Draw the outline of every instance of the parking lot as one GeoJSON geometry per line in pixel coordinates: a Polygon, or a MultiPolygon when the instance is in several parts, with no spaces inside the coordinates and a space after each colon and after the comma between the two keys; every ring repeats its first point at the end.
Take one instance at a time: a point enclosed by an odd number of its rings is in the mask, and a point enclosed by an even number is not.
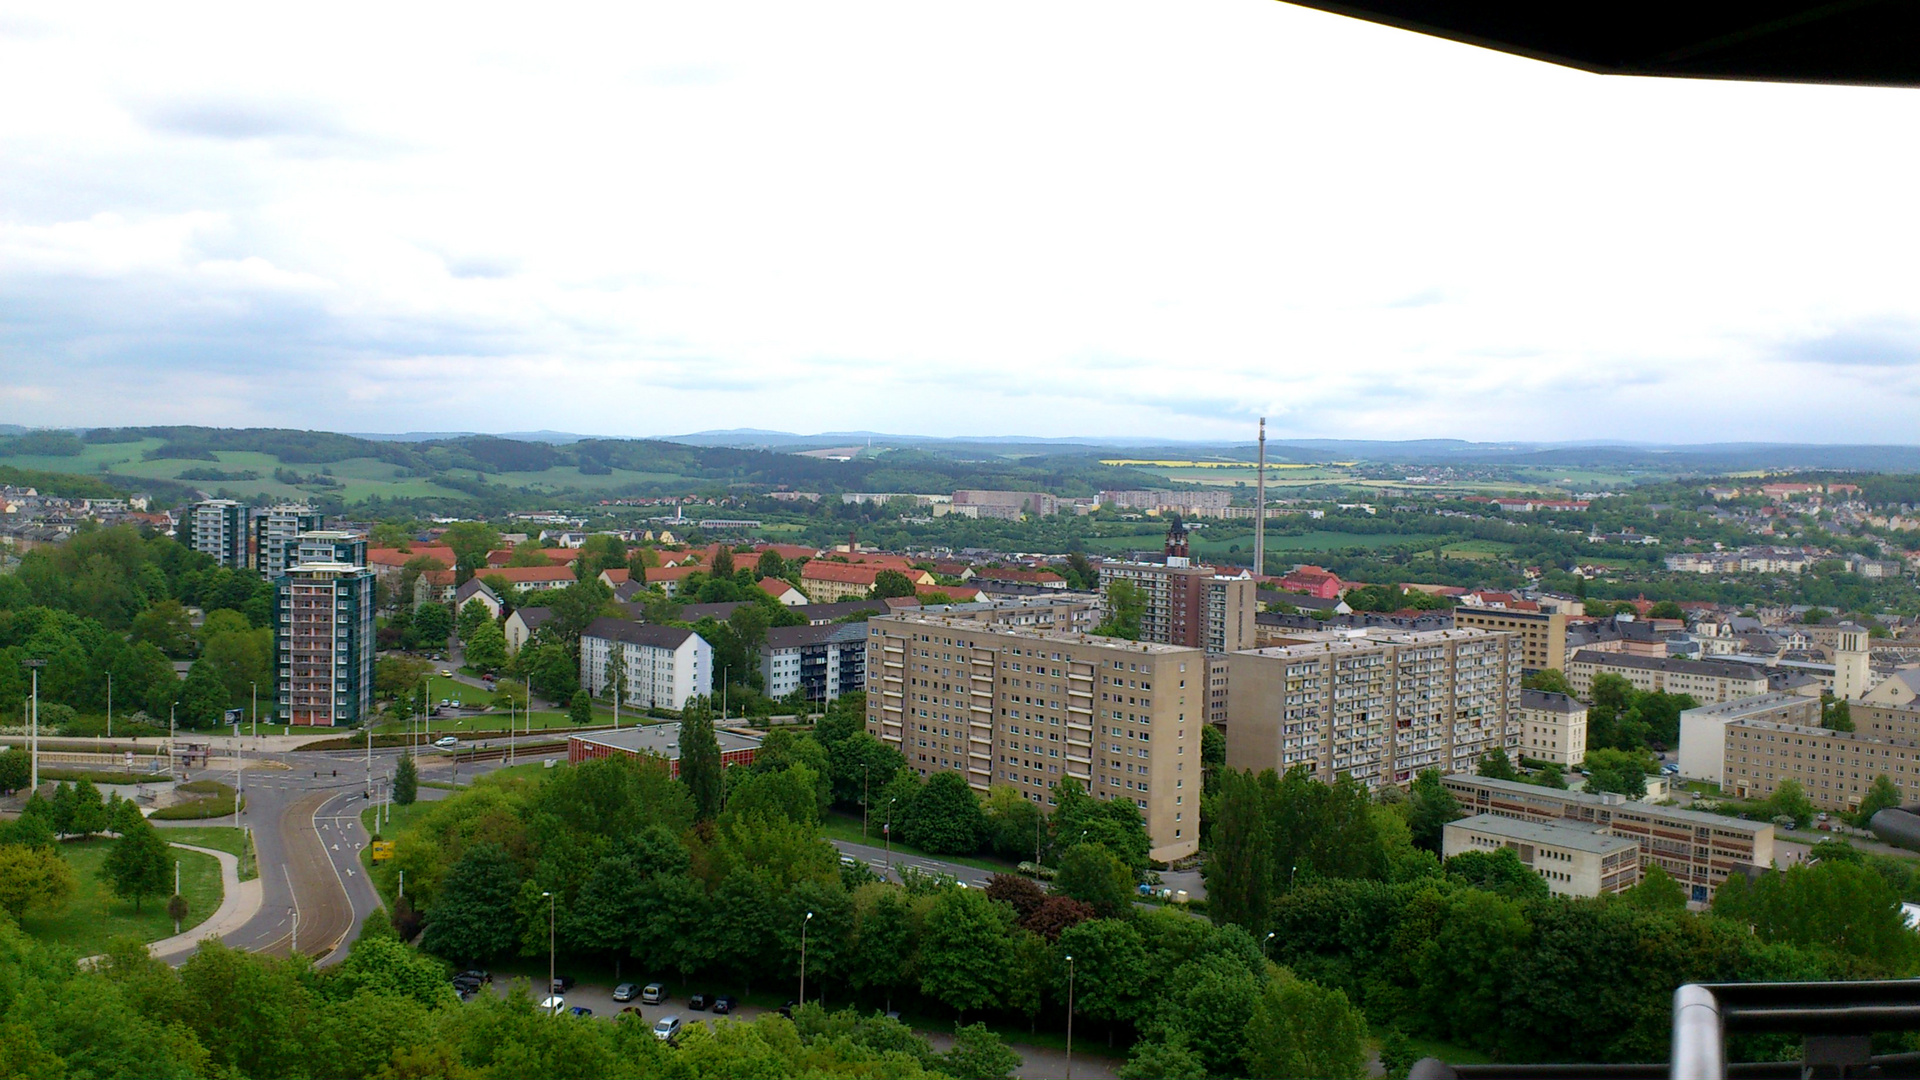
{"type": "MultiPolygon", "coordinates": [[[[706,992],[710,998],[715,992],[698,987],[686,990],[667,982],[668,999],[661,1005],[643,1005],[637,996],[633,1001],[622,1003],[613,1001],[613,984],[579,982],[563,995],[566,1008],[581,1007],[590,1008],[595,1019],[617,1019],[623,1009],[630,1007],[638,1009],[649,1026],[662,1017],[678,1014],[686,1025],[715,1019],[711,1011],[695,1011],[687,1008],[687,999],[691,993],[706,992]]],[[[749,1020],[770,1010],[746,1004],[743,1000],[730,1016],[749,1020]]],[[[508,994],[515,978],[503,974],[497,976],[490,989],[503,998],[508,994]]],[[[536,1005],[545,997],[543,982],[537,982],[529,988],[536,1005]]],[[[636,979],[636,985],[645,985],[644,981],[636,979]]]]}

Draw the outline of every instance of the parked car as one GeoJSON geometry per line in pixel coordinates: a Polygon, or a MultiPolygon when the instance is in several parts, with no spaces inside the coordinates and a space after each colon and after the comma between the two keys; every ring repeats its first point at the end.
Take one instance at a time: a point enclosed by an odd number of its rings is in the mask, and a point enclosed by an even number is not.
{"type": "Polygon", "coordinates": [[[640,1007],[631,1005],[622,1008],[619,1015],[624,1016],[631,1014],[637,1017],[643,1017],[643,1013],[640,1007]]]}
{"type": "Polygon", "coordinates": [[[676,1014],[660,1018],[653,1027],[653,1034],[657,1039],[670,1042],[678,1036],[682,1027],[682,1021],[676,1014]]]}
{"type": "Polygon", "coordinates": [[[564,997],[556,993],[542,1000],[540,1008],[548,1013],[557,1015],[565,1006],[564,997]]]}
{"type": "Polygon", "coordinates": [[[692,1010],[699,1011],[705,1011],[711,1003],[707,994],[697,993],[690,996],[687,1001],[687,1007],[692,1010]]]}
{"type": "Polygon", "coordinates": [[[738,1006],[738,999],[730,995],[719,995],[714,998],[712,1004],[712,1010],[715,1014],[726,1015],[736,1010],[738,1006]]]}
{"type": "Polygon", "coordinates": [[[630,1002],[639,994],[639,985],[628,982],[617,985],[612,994],[613,1000],[617,1002],[630,1002]]]}
{"type": "Polygon", "coordinates": [[[569,976],[557,976],[552,979],[550,992],[554,994],[562,994],[571,989],[576,983],[576,979],[569,976]]]}
{"type": "Polygon", "coordinates": [[[471,978],[487,984],[493,983],[493,977],[491,973],[483,969],[469,969],[460,973],[457,977],[462,978],[471,978]]]}
{"type": "Polygon", "coordinates": [[[649,983],[642,989],[641,996],[642,1003],[656,1005],[664,1003],[668,997],[667,991],[663,984],[657,983],[649,983]]]}
{"type": "Polygon", "coordinates": [[[594,1014],[592,1009],[584,1006],[574,1006],[569,1011],[573,1016],[580,1017],[590,1017],[594,1014]]]}
{"type": "Polygon", "coordinates": [[[450,669],[441,669],[438,674],[442,677],[451,677],[453,673],[450,669]]]}
{"type": "Polygon", "coordinates": [[[434,741],[434,745],[438,747],[449,748],[457,746],[459,741],[455,736],[448,735],[434,741]]]}
{"type": "Polygon", "coordinates": [[[794,999],[787,999],[783,1005],[778,1009],[779,1014],[789,1019],[792,1019],[793,1010],[800,1004],[794,999]]]}

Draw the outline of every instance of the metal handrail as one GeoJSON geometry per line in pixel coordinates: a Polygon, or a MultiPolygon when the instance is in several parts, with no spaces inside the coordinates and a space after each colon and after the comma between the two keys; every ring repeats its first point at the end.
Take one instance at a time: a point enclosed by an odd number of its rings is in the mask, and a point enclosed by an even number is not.
{"type": "Polygon", "coordinates": [[[1920,1053],[1871,1056],[1869,1035],[1899,1031],[1920,1031],[1920,979],[1841,982],[1686,984],[1675,990],[1671,1054],[1668,1064],[1543,1064],[1452,1066],[1433,1058],[1421,1059],[1410,1072],[1411,1080],[1467,1080],[1512,1077],[1657,1077],[1663,1073],[1673,1080],[1721,1080],[1781,1076],[1920,1076],[1920,1053]],[[1801,1062],[1729,1063],[1726,1058],[1726,1035],[1735,1032],[1766,1032],[1803,1035],[1806,1045],[1801,1062]]]}

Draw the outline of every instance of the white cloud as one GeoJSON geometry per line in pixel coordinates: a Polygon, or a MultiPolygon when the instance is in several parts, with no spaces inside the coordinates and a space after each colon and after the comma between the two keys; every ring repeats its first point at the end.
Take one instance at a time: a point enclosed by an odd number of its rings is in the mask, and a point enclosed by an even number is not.
{"type": "Polygon", "coordinates": [[[0,379],[10,422],[271,424],[371,431],[443,426],[659,434],[712,426],[1205,437],[1242,435],[1264,413],[1282,436],[1911,440],[1916,221],[1907,192],[1919,106],[1910,91],[1601,78],[1259,0],[990,2],[959,8],[877,1],[831,5],[628,5],[546,11],[336,6],[323,15],[268,6],[0,14],[0,94],[33,107],[0,111],[0,379]]]}

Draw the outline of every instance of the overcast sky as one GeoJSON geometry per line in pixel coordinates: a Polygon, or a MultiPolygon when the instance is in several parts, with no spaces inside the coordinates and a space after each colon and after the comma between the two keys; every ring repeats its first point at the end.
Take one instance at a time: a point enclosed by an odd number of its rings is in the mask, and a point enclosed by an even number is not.
{"type": "Polygon", "coordinates": [[[1867,441],[1913,443],[1920,386],[1920,91],[1604,78],[1261,0],[781,3],[464,6],[0,4],[0,329],[0,422],[57,425],[189,423],[366,431],[555,429],[626,437],[734,427],[970,434],[1246,437],[1264,413],[1277,437],[1867,441]]]}

